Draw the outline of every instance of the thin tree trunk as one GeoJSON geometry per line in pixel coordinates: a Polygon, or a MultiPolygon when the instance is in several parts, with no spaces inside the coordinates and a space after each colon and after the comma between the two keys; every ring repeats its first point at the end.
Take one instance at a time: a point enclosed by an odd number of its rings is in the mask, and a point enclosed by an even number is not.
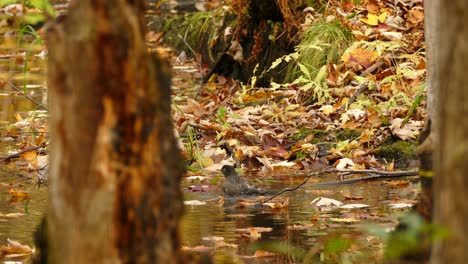
{"type": "Polygon", "coordinates": [[[466,263],[468,256],[468,208],[467,204],[468,198],[468,164],[467,160],[468,154],[468,88],[466,82],[467,76],[466,72],[468,59],[468,28],[465,24],[466,20],[465,15],[468,11],[468,2],[464,0],[442,1],[439,13],[441,30],[438,36],[439,46],[438,53],[440,88],[436,94],[439,98],[437,127],[438,131],[438,141],[436,149],[435,166],[436,175],[434,185],[435,202],[434,213],[435,222],[439,225],[450,229],[450,234],[447,239],[440,241],[435,241],[432,258],[432,263],[466,263]]]}
{"type": "Polygon", "coordinates": [[[47,41],[49,53],[49,96],[51,148],[48,224],[48,263],[174,263],[178,261],[179,249],[178,221],[182,212],[181,194],[179,184],[183,169],[171,123],[170,110],[169,69],[163,61],[148,57],[143,39],[143,21],[144,1],[104,0],[80,0],[71,4],[68,16],[58,19],[58,23],[49,29],[47,41]]]}

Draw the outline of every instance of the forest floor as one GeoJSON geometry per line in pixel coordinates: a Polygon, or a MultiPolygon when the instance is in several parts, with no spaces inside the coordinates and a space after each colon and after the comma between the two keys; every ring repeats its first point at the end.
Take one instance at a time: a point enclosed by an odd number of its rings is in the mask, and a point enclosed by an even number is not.
{"type": "MultiPolygon", "coordinates": [[[[175,125],[183,146],[183,151],[194,170],[200,169],[218,171],[229,157],[221,148],[227,144],[246,171],[259,171],[264,174],[295,170],[317,170],[332,166],[343,169],[365,169],[392,170],[396,167],[413,167],[417,164],[414,150],[417,145],[417,138],[424,125],[426,80],[422,1],[365,1],[360,4],[344,3],[338,6],[330,5],[324,13],[305,14],[303,23],[304,31],[316,21],[322,24],[340,20],[352,33],[355,39],[342,52],[339,61],[322,64],[315,76],[309,71],[306,62],[301,61],[301,47],[293,54],[281,57],[276,61],[290,60],[299,65],[300,75],[286,83],[273,83],[268,87],[254,87],[255,78],[248,83],[241,83],[219,75],[202,85],[201,80],[207,70],[198,57],[194,59],[186,57],[193,52],[188,45],[181,53],[169,52],[175,74],[173,81],[175,125]]],[[[159,32],[149,32],[146,37],[149,43],[155,45],[162,40],[159,32]]],[[[223,8],[221,2],[217,9],[223,8]]]]}
{"type": "MultiPolygon", "coordinates": [[[[283,229],[310,232],[296,237],[308,242],[301,247],[310,249],[325,259],[340,262],[356,248],[362,249],[359,243],[347,243],[357,236],[357,227],[342,237],[328,234],[325,230],[350,225],[365,219],[375,223],[385,223],[385,228],[390,228],[395,222],[394,210],[411,206],[414,202],[414,192],[417,186],[412,179],[385,181],[384,185],[357,185],[350,189],[341,187],[318,191],[308,189],[297,192],[267,205],[271,211],[255,209],[255,201],[247,200],[235,201],[235,208],[250,208],[247,212],[208,206],[199,210],[192,207],[225,201],[219,195],[220,170],[223,165],[238,163],[248,179],[263,187],[281,189],[299,184],[308,174],[326,170],[370,170],[391,172],[400,169],[416,168],[418,164],[415,152],[418,136],[424,126],[426,80],[422,1],[363,1],[358,4],[331,1],[325,12],[304,12],[302,24],[304,32],[315,23],[330,23],[338,21],[352,33],[353,41],[343,50],[338,59],[319,66],[317,73],[310,70],[301,58],[301,46],[292,55],[280,57],[278,61],[292,60],[299,69],[299,75],[287,82],[273,83],[268,87],[254,87],[255,78],[245,83],[217,75],[203,85],[201,81],[210,66],[201,63],[200,52],[186,45],[184,51],[163,46],[164,32],[148,31],[146,38],[149,50],[168,58],[172,65],[173,113],[175,128],[189,171],[185,180],[186,203],[190,208],[185,219],[185,250],[210,251],[220,247],[234,247],[229,242],[243,244],[246,238],[252,243],[259,239],[269,225],[262,222],[256,229],[253,222],[240,224],[237,220],[223,220],[225,224],[245,228],[234,238],[224,234],[226,241],[217,241],[216,230],[193,235],[194,230],[201,233],[204,228],[216,229],[219,221],[230,215],[239,220],[259,216],[281,225],[272,237],[285,240],[283,229]],[[326,236],[328,242],[314,247],[317,233],[326,236]],[[200,223],[200,216],[212,223],[210,227],[194,227],[200,223]],[[323,196],[333,199],[312,202],[313,210],[309,205],[315,197],[323,196]],[[213,242],[215,246],[200,246],[203,241],[213,242]],[[189,240],[199,236],[198,240],[189,240]]],[[[13,221],[20,226],[29,225],[24,232],[29,235],[45,209],[46,196],[17,179],[45,180],[47,167],[47,114],[45,49],[40,36],[31,28],[24,32],[12,31],[10,26],[1,26],[1,32],[4,36],[0,55],[1,65],[0,84],[5,101],[1,113],[2,117],[1,146],[3,177],[0,181],[5,204],[0,215],[6,222],[13,221]],[[31,220],[16,220],[30,217],[18,212],[38,197],[41,201],[31,220]]],[[[383,244],[360,234],[361,239],[370,239],[372,246],[366,248],[374,261],[383,258],[383,244]]],[[[223,2],[210,0],[211,5],[204,5],[204,12],[218,13],[230,7],[223,2]]],[[[13,232],[10,224],[4,227],[0,226],[0,237],[13,232]]],[[[268,257],[268,251],[259,251],[254,258],[268,257]]],[[[67,7],[59,6],[62,13],[67,7]]],[[[220,257],[231,256],[231,252],[220,257]]],[[[318,177],[310,182],[320,181],[318,177]]]]}

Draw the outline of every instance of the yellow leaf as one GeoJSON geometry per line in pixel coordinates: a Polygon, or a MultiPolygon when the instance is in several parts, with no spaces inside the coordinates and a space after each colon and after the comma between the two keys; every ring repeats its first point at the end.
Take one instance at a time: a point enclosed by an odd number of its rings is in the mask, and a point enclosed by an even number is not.
{"type": "Polygon", "coordinates": [[[378,15],[370,13],[369,12],[366,18],[360,18],[360,21],[367,24],[372,26],[376,26],[380,23],[384,23],[386,19],[388,14],[385,12],[381,13],[383,14],[378,15]]]}
{"type": "Polygon", "coordinates": [[[360,18],[359,20],[362,22],[372,26],[377,26],[378,24],[378,16],[374,14],[369,13],[366,18],[360,18]]]}
{"type": "Polygon", "coordinates": [[[386,13],[388,12],[384,12],[378,16],[378,20],[380,23],[384,23],[386,19],[388,14],[386,13]]]}

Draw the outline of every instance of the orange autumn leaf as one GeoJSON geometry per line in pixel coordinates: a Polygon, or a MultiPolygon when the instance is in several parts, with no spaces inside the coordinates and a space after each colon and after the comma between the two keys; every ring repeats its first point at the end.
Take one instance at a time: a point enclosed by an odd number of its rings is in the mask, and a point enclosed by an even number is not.
{"type": "Polygon", "coordinates": [[[357,48],[353,50],[344,54],[341,59],[344,63],[348,64],[349,63],[356,63],[366,68],[370,67],[373,63],[377,57],[377,52],[369,50],[370,49],[361,48],[357,48]]]}
{"type": "Polygon", "coordinates": [[[29,151],[25,152],[20,155],[28,164],[28,168],[29,167],[32,169],[37,169],[38,159],[37,161],[37,156],[38,156],[36,151],[34,149],[33,151],[29,151]]]}
{"type": "Polygon", "coordinates": [[[19,191],[15,191],[12,187],[11,189],[10,187],[9,192],[12,199],[19,199],[26,200],[30,198],[29,194],[24,192],[19,191]]]}
{"type": "Polygon", "coordinates": [[[26,245],[22,245],[22,244],[16,241],[9,239],[7,239],[7,241],[8,245],[4,246],[0,246],[0,254],[3,255],[10,255],[14,254],[17,255],[19,254],[24,255],[31,254],[34,252],[33,251],[30,247],[26,245]]]}

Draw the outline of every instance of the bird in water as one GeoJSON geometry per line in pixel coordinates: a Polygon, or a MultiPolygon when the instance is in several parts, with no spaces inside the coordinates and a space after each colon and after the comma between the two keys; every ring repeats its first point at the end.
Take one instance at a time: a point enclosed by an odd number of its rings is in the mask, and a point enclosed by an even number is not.
{"type": "Polygon", "coordinates": [[[225,178],[225,180],[222,186],[222,189],[226,196],[252,195],[265,195],[274,194],[275,192],[259,189],[258,187],[248,184],[246,180],[241,178],[236,171],[234,166],[230,165],[224,165],[221,170],[225,178]]]}

